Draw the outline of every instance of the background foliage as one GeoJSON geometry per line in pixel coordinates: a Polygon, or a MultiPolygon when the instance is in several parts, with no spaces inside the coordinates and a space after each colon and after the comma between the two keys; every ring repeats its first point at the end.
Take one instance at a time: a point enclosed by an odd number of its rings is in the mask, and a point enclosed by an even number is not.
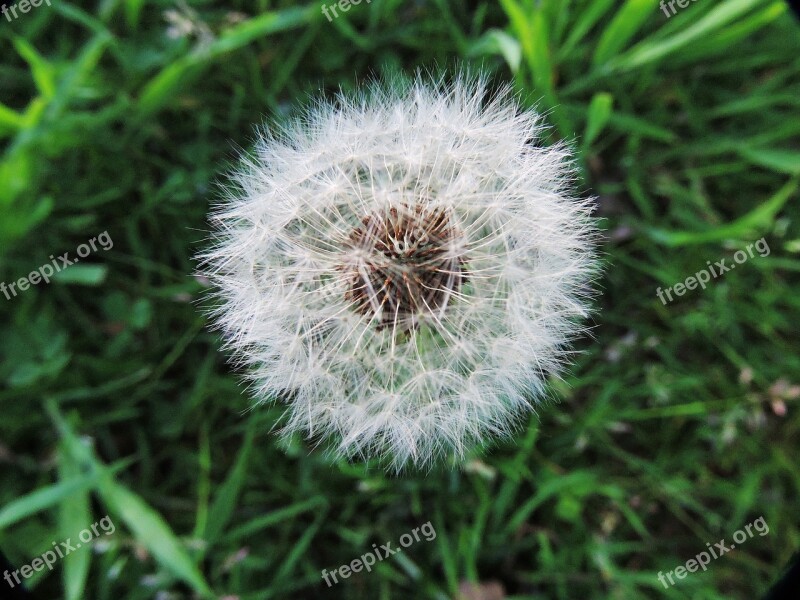
{"type": "Polygon", "coordinates": [[[163,0],[51,1],[11,21],[0,18],[0,280],[10,282],[107,229],[115,246],[70,269],[57,281],[0,301],[0,547],[18,566],[108,514],[118,530],[28,581],[42,598],[378,598],[453,598],[471,582],[488,598],[499,582],[508,598],[758,598],[800,544],[798,307],[800,134],[800,39],[797,21],[779,0],[700,0],[667,19],[655,0],[371,0],[328,23],[318,4],[283,1],[174,3],[163,0]],[[194,302],[203,290],[191,257],[204,245],[207,209],[238,147],[248,147],[263,119],[279,119],[315,94],[351,88],[372,74],[454,63],[482,64],[499,81],[513,80],[526,101],[547,111],[553,136],[572,140],[580,157],[585,194],[597,194],[608,265],[594,331],[565,382],[553,382],[557,402],[542,407],[512,442],[492,448],[467,463],[394,477],[368,465],[333,463],[300,440],[281,446],[270,432],[281,410],[267,407],[243,415],[250,403],[194,302]],[[430,520],[438,536],[328,589],[319,576],[430,520]],[[762,515],[771,529],[666,591],[656,578],[762,515]],[[654,294],[763,236],[772,250],[664,307],[654,294]]]}

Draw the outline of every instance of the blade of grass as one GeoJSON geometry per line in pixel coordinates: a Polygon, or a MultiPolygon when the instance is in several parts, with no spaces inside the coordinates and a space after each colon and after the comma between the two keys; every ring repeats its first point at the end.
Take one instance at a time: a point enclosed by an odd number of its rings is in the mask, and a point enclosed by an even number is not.
{"type": "Polygon", "coordinates": [[[572,26],[570,34],[560,49],[558,55],[560,59],[570,55],[575,47],[586,35],[593,26],[607,13],[611,6],[617,4],[618,0],[595,0],[588,5],[580,14],[574,25],[572,26]]]}
{"type": "Polygon", "coordinates": [[[744,147],[739,150],[739,155],[755,165],[765,167],[780,173],[792,175],[800,175],[800,152],[786,149],[755,148],[751,147],[744,147]]]}
{"type": "Polygon", "coordinates": [[[657,2],[653,0],[627,0],[600,37],[591,62],[596,66],[605,63],[618,54],[638,31],[657,8],[657,2]]]}
{"type": "Polygon", "coordinates": [[[607,124],[612,113],[613,101],[611,94],[602,92],[598,92],[593,97],[589,105],[587,113],[587,122],[584,135],[583,144],[583,154],[585,155],[594,141],[607,124]]]}
{"type": "Polygon", "coordinates": [[[94,476],[95,490],[109,510],[109,513],[122,520],[141,545],[146,548],[163,568],[191,586],[193,590],[204,598],[212,596],[211,589],[179,540],[162,516],[137,495],[116,481],[111,471],[95,457],[91,449],[81,443],[60,412],[55,402],[49,399],[45,402],[46,409],[61,435],[65,449],[69,452],[73,461],[89,468],[94,476]]]}
{"type": "Polygon", "coordinates": [[[250,19],[227,30],[216,40],[208,46],[203,47],[194,53],[181,58],[164,68],[143,87],[139,97],[139,109],[142,114],[148,114],[158,110],[170,101],[179,89],[200,72],[200,68],[219,56],[238,49],[266,36],[296,28],[308,23],[319,15],[315,5],[288,9],[283,11],[272,11],[250,19]]]}
{"type": "Polygon", "coordinates": [[[728,0],[721,3],[690,27],[664,40],[644,41],[639,44],[626,53],[609,63],[610,70],[631,70],[657,61],[698,39],[707,37],[726,26],[738,17],[759,4],[764,0],[728,0]]]}
{"type": "Polygon", "coordinates": [[[209,522],[201,536],[210,542],[215,541],[227,526],[233,514],[240,493],[245,483],[247,468],[255,437],[257,420],[252,419],[248,422],[248,426],[243,443],[238,455],[234,466],[223,483],[219,486],[217,494],[213,499],[209,513],[209,522]]]}
{"type": "Polygon", "coordinates": [[[24,519],[50,507],[56,505],[75,494],[89,489],[98,481],[98,474],[91,473],[56,483],[25,495],[11,502],[0,510],[0,531],[24,519]]]}
{"type": "Polygon", "coordinates": [[[56,90],[55,69],[45,58],[40,55],[30,42],[20,37],[13,37],[13,44],[19,55],[23,58],[30,68],[31,73],[37,89],[43,98],[47,100],[51,99],[55,94],[56,90]]]}
{"type": "Polygon", "coordinates": [[[241,538],[245,538],[268,527],[278,524],[299,514],[313,509],[317,509],[327,504],[326,500],[320,496],[273,511],[250,521],[236,528],[228,533],[223,539],[231,542],[241,538]]]}
{"type": "Polygon", "coordinates": [[[792,178],[766,202],[760,204],[750,212],[732,222],[710,230],[701,232],[673,231],[652,228],[647,231],[651,238],[657,242],[673,247],[722,241],[728,239],[751,239],[765,230],[773,223],[776,215],[798,189],[798,178],[792,178]]]}
{"type": "Polygon", "coordinates": [[[478,56],[486,54],[494,54],[503,56],[512,73],[517,73],[521,64],[522,56],[522,50],[519,41],[502,30],[497,29],[493,29],[486,32],[470,49],[468,55],[471,56],[478,56]]]}
{"type": "MultiPolygon", "coordinates": [[[[90,498],[89,489],[84,489],[73,493],[61,502],[59,514],[59,528],[64,539],[74,535],[76,526],[87,526],[91,523],[90,498]]],[[[64,561],[62,574],[66,600],[80,600],[86,597],[86,589],[92,554],[91,552],[80,552],[71,557],[70,560],[64,561]]],[[[58,460],[59,470],[59,476],[62,481],[78,478],[81,472],[80,466],[70,454],[62,441],[59,446],[58,460]]]]}

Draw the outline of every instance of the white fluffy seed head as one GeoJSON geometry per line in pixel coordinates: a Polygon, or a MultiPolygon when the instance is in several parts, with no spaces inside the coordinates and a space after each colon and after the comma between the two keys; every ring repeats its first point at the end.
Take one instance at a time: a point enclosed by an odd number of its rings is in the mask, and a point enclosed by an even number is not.
{"type": "Polygon", "coordinates": [[[592,279],[596,272],[595,233],[589,202],[571,196],[574,173],[566,147],[537,145],[544,131],[539,114],[522,109],[508,88],[490,95],[484,78],[463,76],[448,84],[419,75],[413,82],[376,83],[360,95],[319,103],[277,133],[262,132],[254,156],[243,160],[233,178],[236,185],[212,217],[216,243],[200,258],[220,300],[212,313],[236,359],[247,367],[257,401],[279,399],[288,405],[283,431],[331,441],[343,456],[382,457],[397,469],[408,463],[423,465],[444,454],[461,458],[472,446],[504,434],[545,395],[545,376],[558,373],[589,309],[592,279]]]}

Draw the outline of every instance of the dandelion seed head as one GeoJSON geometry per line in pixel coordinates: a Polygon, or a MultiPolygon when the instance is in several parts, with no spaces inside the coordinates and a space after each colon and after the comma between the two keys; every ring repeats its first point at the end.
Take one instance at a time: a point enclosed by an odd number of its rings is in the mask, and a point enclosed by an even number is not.
{"type": "Polygon", "coordinates": [[[383,457],[398,469],[409,463],[425,465],[444,455],[462,458],[474,445],[504,435],[545,396],[547,375],[557,375],[569,357],[571,342],[584,331],[597,267],[591,201],[575,198],[573,165],[565,145],[540,146],[544,128],[539,113],[523,109],[508,88],[491,94],[483,77],[458,76],[453,84],[418,76],[412,83],[377,82],[362,94],[319,103],[278,132],[262,131],[254,155],[244,159],[225,198],[212,217],[216,243],[200,258],[219,300],[212,313],[236,361],[246,366],[257,401],[280,400],[288,405],[282,431],[333,441],[334,450],[344,456],[383,457]]]}

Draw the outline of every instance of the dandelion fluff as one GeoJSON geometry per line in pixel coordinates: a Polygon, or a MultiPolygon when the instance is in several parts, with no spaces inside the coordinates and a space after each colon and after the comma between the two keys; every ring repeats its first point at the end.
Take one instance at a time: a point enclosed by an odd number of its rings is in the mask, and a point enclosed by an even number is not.
{"type": "Polygon", "coordinates": [[[254,155],[244,160],[233,176],[235,185],[212,216],[216,242],[201,259],[220,299],[212,313],[235,358],[247,368],[257,402],[276,400],[287,403],[283,431],[331,441],[341,456],[382,457],[398,468],[410,463],[424,465],[443,455],[460,458],[474,445],[505,434],[544,397],[546,376],[558,373],[569,354],[569,343],[584,330],[596,265],[590,202],[572,196],[574,171],[565,146],[540,146],[543,127],[539,114],[522,108],[508,88],[490,94],[484,78],[460,76],[450,84],[420,76],[410,83],[375,83],[362,94],[319,103],[277,132],[262,131],[254,155]]]}

